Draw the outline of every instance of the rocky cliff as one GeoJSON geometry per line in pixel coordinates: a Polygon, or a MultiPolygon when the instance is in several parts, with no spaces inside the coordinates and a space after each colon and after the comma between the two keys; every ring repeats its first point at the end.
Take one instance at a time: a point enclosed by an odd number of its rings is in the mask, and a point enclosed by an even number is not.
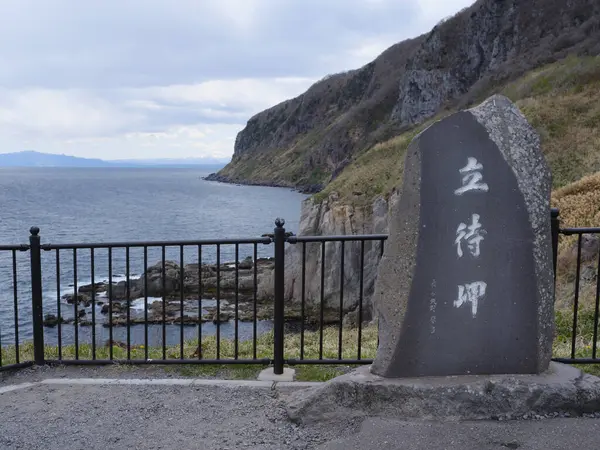
{"type": "Polygon", "coordinates": [[[372,62],[357,70],[326,77],[300,96],[277,105],[252,117],[237,137],[232,162],[217,174],[216,179],[247,183],[259,183],[287,186],[309,186],[313,192],[333,179],[362,151],[437,114],[445,108],[465,107],[489,94],[498,86],[521,75],[528,70],[564,58],[567,54],[594,55],[600,54],[600,2],[593,0],[481,0],[422,36],[392,46],[372,62]]]}
{"type": "MultiPolygon", "coordinates": [[[[300,306],[303,298],[307,309],[312,309],[307,314],[308,318],[318,322],[318,318],[310,316],[318,314],[321,304],[327,312],[340,311],[340,302],[346,319],[355,325],[360,309],[364,321],[372,320],[372,298],[377,270],[385,240],[364,241],[364,245],[359,241],[348,241],[343,244],[343,279],[342,275],[342,242],[328,242],[324,244],[325,258],[322,257],[323,245],[319,242],[287,244],[285,255],[285,300],[288,305],[300,306]]],[[[388,199],[379,196],[369,207],[359,207],[341,204],[336,195],[332,195],[322,202],[317,202],[309,198],[302,203],[300,226],[298,230],[288,230],[299,236],[339,236],[363,234],[388,234],[388,211],[399,198],[399,192],[395,191],[388,199]]],[[[263,272],[258,279],[258,298],[269,298],[273,296],[273,272],[263,272]]]]}
{"type": "MultiPolygon", "coordinates": [[[[326,309],[339,311],[340,305],[347,316],[345,320],[355,323],[360,312],[364,321],[372,320],[371,299],[374,289],[377,267],[382,254],[383,241],[373,240],[362,243],[357,241],[339,242],[328,242],[324,245],[325,257],[322,257],[323,247],[322,243],[301,243],[291,244],[286,248],[285,297],[288,304],[301,303],[303,296],[307,306],[322,305],[326,309]],[[343,278],[342,275],[342,248],[343,250],[343,278]]],[[[302,236],[376,234],[386,234],[388,230],[387,218],[389,209],[399,197],[395,191],[387,200],[382,197],[377,198],[370,207],[359,207],[341,204],[334,194],[322,202],[316,202],[312,199],[305,200],[302,206],[300,226],[296,234],[302,236]]],[[[271,288],[273,283],[272,279],[262,278],[259,286],[271,288]]]]}
{"type": "Polygon", "coordinates": [[[347,163],[349,157],[359,148],[368,146],[377,133],[386,134],[381,125],[387,121],[396,103],[399,92],[398,79],[409,57],[421,42],[421,37],[394,45],[381,54],[376,60],[359,69],[329,76],[316,83],[303,94],[260,113],[251,118],[244,129],[237,135],[232,162],[211,179],[252,184],[301,187],[322,185],[334,174],[339,173],[347,163]]]}

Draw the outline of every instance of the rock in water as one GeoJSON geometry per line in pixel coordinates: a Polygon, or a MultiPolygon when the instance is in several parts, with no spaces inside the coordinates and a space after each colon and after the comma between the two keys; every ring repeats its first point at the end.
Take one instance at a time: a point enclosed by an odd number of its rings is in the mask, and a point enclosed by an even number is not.
{"type": "Polygon", "coordinates": [[[554,290],[550,225],[551,174],[540,149],[539,137],[515,105],[504,96],[493,96],[476,108],[456,113],[432,125],[413,140],[406,154],[402,197],[389,215],[389,238],[378,271],[374,300],[379,317],[380,345],[371,372],[384,377],[409,377],[472,374],[516,374],[541,373],[548,368],[552,352],[554,290]]]}

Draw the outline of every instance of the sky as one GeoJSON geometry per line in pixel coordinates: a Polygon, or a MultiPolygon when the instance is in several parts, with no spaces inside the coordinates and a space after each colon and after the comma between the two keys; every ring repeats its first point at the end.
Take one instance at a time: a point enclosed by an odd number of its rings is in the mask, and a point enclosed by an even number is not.
{"type": "Polygon", "coordinates": [[[229,159],[233,153],[235,137],[253,115],[284,100],[297,96],[326,75],[359,67],[371,61],[392,44],[428,31],[441,20],[472,4],[472,0],[73,0],[0,0],[0,153],[28,150],[106,159],[170,158],[207,157],[229,159]]]}

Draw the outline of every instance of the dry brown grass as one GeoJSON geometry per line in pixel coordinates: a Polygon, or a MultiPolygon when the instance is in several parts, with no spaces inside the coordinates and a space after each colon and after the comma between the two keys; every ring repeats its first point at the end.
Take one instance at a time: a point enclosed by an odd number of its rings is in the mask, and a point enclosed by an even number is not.
{"type": "Polygon", "coordinates": [[[577,180],[590,173],[600,170],[600,95],[600,83],[595,83],[584,87],[580,90],[566,93],[551,93],[542,96],[526,98],[517,102],[521,110],[540,135],[543,150],[546,158],[552,170],[554,188],[559,188],[577,180]]]}
{"type": "Polygon", "coordinates": [[[591,175],[585,176],[580,180],[554,191],[552,195],[552,205],[560,209],[560,213],[561,223],[563,227],[596,227],[600,226],[600,171],[591,175]]]}
{"type": "Polygon", "coordinates": [[[333,192],[337,192],[341,196],[340,200],[357,206],[361,206],[371,202],[377,196],[391,192],[396,185],[401,183],[404,164],[404,154],[412,138],[412,133],[401,135],[383,143],[376,145],[358,157],[352,165],[351,170],[345,170],[320,193],[315,196],[315,200],[319,201],[333,192]]]}
{"type": "MultiPolygon", "coordinates": [[[[582,227],[600,227],[600,172],[587,176],[576,182],[555,191],[552,196],[552,205],[560,209],[561,228],[582,227]]],[[[559,254],[557,264],[556,307],[561,308],[571,308],[573,304],[577,266],[577,236],[561,236],[559,242],[559,254]]],[[[586,279],[585,274],[580,279],[579,295],[582,308],[593,308],[595,304],[596,287],[594,279],[586,279]]],[[[584,258],[581,263],[582,270],[593,271],[596,267],[597,256],[593,255],[589,260],[584,258]]]]}
{"type": "MultiPolygon", "coordinates": [[[[552,196],[552,205],[560,209],[561,228],[582,227],[600,227],[600,171],[555,191],[552,196]]],[[[569,310],[573,308],[576,288],[577,268],[577,236],[561,236],[559,243],[559,254],[557,263],[556,308],[560,310],[569,310]]],[[[594,309],[596,300],[596,282],[592,274],[597,272],[597,256],[593,254],[582,258],[579,291],[579,308],[583,310],[594,309]]]]}

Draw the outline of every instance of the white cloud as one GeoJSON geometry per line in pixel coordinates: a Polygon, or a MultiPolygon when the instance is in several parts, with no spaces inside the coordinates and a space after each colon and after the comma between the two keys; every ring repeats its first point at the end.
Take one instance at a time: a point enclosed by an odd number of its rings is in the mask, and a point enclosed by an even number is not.
{"type": "Polygon", "coordinates": [[[232,155],[235,135],[255,113],[301,93],[315,81],[328,74],[359,67],[370,61],[395,42],[427,31],[440,20],[471,4],[472,0],[241,0],[128,0],[92,0],[81,2],[66,0],[0,0],[0,153],[28,148],[44,151],[106,158],[169,157],[232,155]]]}
{"type": "Polygon", "coordinates": [[[151,101],[181,104],[195,103],[212,105],[215,107],[240,109],[246,112],[265,108],[282,101],[289,97],[299,95],[317,80],[306,78],[275,78],[273,79],[251,79],[213,80],[191,85],[176,85],[145,88],[128,91],[133,95],[145,98],[151,101]]]}
{"type": "Polygon", "coordinates": [[[88,92],[77,90],[58,91],[43,89],[29,89],[31,90],[0,91],[0,129],[5,133],[12,133],[25,136],[36,135],[46,138],[59,138],[65,136],[71,137],[93,135],[103,135],[117,133],[125,127],[135,126],[141,122],[141,116],[123,110],[103,99],[88,92]]]}
{"type": "Polygon", "coordinates": [[[236,125],[225,125],[221,124],[209,126],[202,124],[184,126],[174,126],[166,128],[159,132],[133,132],[115,137],[70,139],[60,142],[51,144],[53,148],[68,148],[72,154],[76,153],[85,157],[102,157],[108,159],[147,158],[165,157],[172,158],[198,157],[203,156],[217,158],[228,158],[231,154],[231,150],[233,143],[233,137],[240,128],[236,125]],[[123,153],[123,147],[128,149],[129,153],[123,153]]]}
{"type": "Polygon", "coordinates": [[[250,116],[272,105],[299,94],[308,88],[315,80],[300,78],[276,78],[260,80],[245,79],[237,80],[214,80],[193,85],[180,85],[101,91],[30,89],[0,91],[0,136],[5,140],[2,151],[13,151],[5,142],[10,142],[19,149],[33,147],[40,151],[54,151],[64,144],[75,154],[91,157],[115,158],[144,156],[148,157],[173,156],[174,151],[178,157],[203,156],[207,151],[212,156],[227,157],[231,155],[235,136],[250,116]]]}

